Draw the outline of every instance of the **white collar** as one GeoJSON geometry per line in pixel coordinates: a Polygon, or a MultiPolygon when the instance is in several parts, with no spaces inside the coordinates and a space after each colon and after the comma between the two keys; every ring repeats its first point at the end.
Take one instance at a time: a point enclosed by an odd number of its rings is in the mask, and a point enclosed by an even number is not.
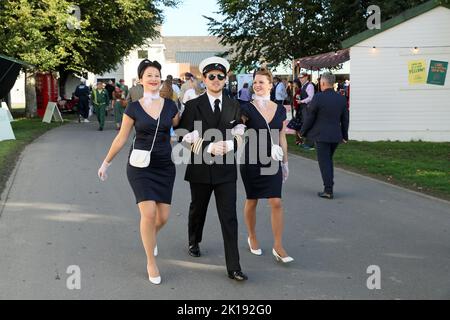
{"type": "Polygon", "coordinates": [[[255,95],[254,98],[254,100],[259,101],[270,101],[270,95],[266,96],[261,96],[255,95]]]}
{"type": "Polygon", "coordinates": [[[221,100],[220,101],[220,105],[219,106],[222,111],[222,103],[223,99],[223,95],[222,93],[219,97],[215,97],[211,95],[207,92],[206,93],[208,98],[212,109],[214,112],[214,104],[217,99],[221,100]]]}

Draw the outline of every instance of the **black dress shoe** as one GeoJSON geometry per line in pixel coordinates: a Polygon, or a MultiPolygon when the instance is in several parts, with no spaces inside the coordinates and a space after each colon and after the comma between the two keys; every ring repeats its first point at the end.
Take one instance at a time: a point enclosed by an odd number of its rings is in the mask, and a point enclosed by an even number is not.
{"type": "Polygon", "coordinates": [[[199,246],[200,245],[197,244],[189,246],[189,255],[193,256],[194,257],[200,257],[201,255],[200,248],[199,250],[199,246]]]}
{"type": "Polygon", "coordinates": [[[238,281],[244,281],[248,279],[248,277],[241,271],[229,271],[228,273],[228,277],[231,279],[238,281]]]}
{"type": "Polygon", "coordinates": [[[327,199],[333,199],[334,197],[333,193],[321,192],[319,192],[318,195],[319,197],[327,199]]]}

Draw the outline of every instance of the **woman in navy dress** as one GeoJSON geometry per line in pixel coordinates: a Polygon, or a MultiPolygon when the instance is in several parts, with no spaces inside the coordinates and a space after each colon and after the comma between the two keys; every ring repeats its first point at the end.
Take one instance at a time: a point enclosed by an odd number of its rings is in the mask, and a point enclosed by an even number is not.
{"type": "Polygon", "coordinates": [[[256,210],[259,199],[268,199],[271,209],[271,217],[274,240],[272,253],[279,262],[287,263],[294,260],[286,252],[282,244],[283,224],[283,210],[281,198],[282,183],[287,180],[289,172],[288,168],[287,145],[285,130],[286,110],[283,105],[270,101],[270,92],[274,78],[268,70],[262,69],[255,73],[253,87],[255,94],[255,99],[250,103],[246,104],[241,107],[243,121],[247,127],[249,139],[245,147],[245,163],[240,166],[241,174],[247,196],[244,211],[245,222],[248,230],[248,243],[250,251],[257,256],[262,254],[256,235],[256,210]],[[279,144],[283,151],[282,161],[272,159],[271,149],[273,144],[279,144]],[[259,146],[267,144],[267,147],[260,150],[259,146]]]}
{"type": "Polygon", "coordinates": [[[129,135],[134,126],[136,133],[134,149],[150,150],[154,141],[154,145],[151,155],[150,166],[143,168],[132,167],[128,162],[127,169],[127,176],[136,199],[141,215],[140,227],[141,235],[147,258],[147,270],[150,282],[158,284],[162,281],[155,259],[157,254],[156,235],[168,220],[176,171],[171,158],[170,127],[178,125],[179,117],[177,106],[172,100],[161,98],[159,92],[161,80],[161,65],[156,61],[152,62],[146,59],[142,61],[138,68],[138,76],[144,87],[144,98],[129,104],[124,113],[121,128],[110,149],[98,173],[99,177],[103,181],[107,178],[106,171],[112,161],[128,140],[129,135]]]}

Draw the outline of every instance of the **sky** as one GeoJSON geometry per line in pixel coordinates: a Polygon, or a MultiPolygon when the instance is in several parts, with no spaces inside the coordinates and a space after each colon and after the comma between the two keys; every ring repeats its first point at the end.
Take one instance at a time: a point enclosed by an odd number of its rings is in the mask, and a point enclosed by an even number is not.
{"type": "Polygon", "coordinates": [[[164,14],[165,18],[162,30],[162,36],[204,36],[209,35],[207,30],[208,28],[206,19],[201,16],[204,15],[216,18],[221,16],[212,13],[219,10],[216,0],[180,0],[180,5],[176,8],[164,8],[164,14]]]}

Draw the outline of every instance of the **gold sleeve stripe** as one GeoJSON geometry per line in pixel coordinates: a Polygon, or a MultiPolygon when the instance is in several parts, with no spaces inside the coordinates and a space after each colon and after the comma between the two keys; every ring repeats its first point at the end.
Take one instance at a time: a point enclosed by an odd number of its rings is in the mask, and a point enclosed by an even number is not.
{"type": "Polygon", "coordinates": [[[198,155],[200,153],[203,143],[204,139],[198,139],[194,145],[193,143],[192,151],[193,153],[198,155]]]}

